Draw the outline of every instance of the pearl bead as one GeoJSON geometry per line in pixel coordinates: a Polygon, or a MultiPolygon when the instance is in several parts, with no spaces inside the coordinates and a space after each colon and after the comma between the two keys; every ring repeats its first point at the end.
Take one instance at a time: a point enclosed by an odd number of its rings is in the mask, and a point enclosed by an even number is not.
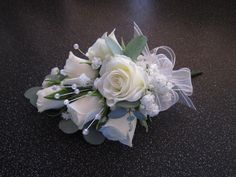
{"type": "Polygon", "coordinates": [[[53,90],[57,90],[57,86],[55,85],[53,85],[52,88],[53,90]]]}
{"type": "Polygon", "coordinates": [[[59,99],[60,98],[60,94],[58,93],[57,92],[54,96],[54,98],[59,99]]]}
{"type": "Polygon", "coordinates": [[[75,89],[74,92],[75,94],[79,94],[80,92],[80,90],[79,89],[75,89]]]}
{"type": "Polygon", "coordinates": [[[89,134],[89,130],[88,129],[84,129],[82,133],[84,134],[82,135],[88,135],[89,134]]]}
{"type": "Polygon", "coordinates": [[[71,88],[74,90],[78,87],[77,86],[76,84],[72,84],[71,88]]]}
{"type": "Polygon", "coordinates": [[[79,45],[78,44],[74,44],[73,46],[75,50],[78,50],[79,49],[79,45]]]}
{"type": "Polygon", "coordinates": [[[69,104],[69,100],[67,99],[65,100],[64,101],[64,105],[68,105],[69,104]]]}
{"type": "Polygon", "coordinates": [[[97,120],[101,118],[101,115],[100,114],[96,114],[95,119],[97,120]]]}

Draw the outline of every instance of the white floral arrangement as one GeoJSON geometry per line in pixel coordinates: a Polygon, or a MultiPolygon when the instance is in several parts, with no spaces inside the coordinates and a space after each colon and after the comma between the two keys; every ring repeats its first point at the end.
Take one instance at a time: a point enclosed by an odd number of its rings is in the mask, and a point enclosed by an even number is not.
{"type": "MultiPolygon", "coordinates": [[[[78,44],[74,44],[74,49],[80,51],[87,59],[79,58],[69,51],[69,56],[63,69],[56,67],[52,69],[50,74],[45,77],[41,87],[33,87],[25,92],[25,96],[38,110],[38,112],[45,112],[50,116],[60,116],[61,114],[62,119],[59,123],[59,128],[65,133],[70,134],[82,130],[83,137],[89,144],[98,145],[104,142],[105,138],[111,140],[120,142],[131,147],[133,138],[137,123],[138,122],[148,130],[148,122],[153,117],[157,116],[161,111],[165,111],[178,102],[182,103],[191,108],[196,109],[189,97],[193,93],[193,88],[191,80],[191,71],[187,68],[182,68],[178,70],[173,70],[175,63],[175,54],[169,47],[165,46],[157,47],[150,51],[147,43],[147,39],[136,24],[134,22],[134,37],[126,46],[123,40],[119,43],[115,35],[115,29],[108,36],[106,32],[90,47],[86,53],[81,51],[78,44]]],[[[201,73],[193,73],[192,77],[201,73]]]]}

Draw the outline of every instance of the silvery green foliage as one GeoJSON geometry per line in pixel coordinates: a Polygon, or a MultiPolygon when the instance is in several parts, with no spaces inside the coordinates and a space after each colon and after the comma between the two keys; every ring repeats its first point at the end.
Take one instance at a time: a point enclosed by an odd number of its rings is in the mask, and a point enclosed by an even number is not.
{"type": "Polygon", "coordinates": [[[37,102],[37,98],[38,98],[36,94],[40,89],[43,89],[40,87],[33,87],[29,89],[24,93],[24,95],[25,97],[30,100],[30,102],[33,106],[37,107],[36,102],[37,102]]]}
{"type": "Polygon", "coordinates": [[[143,50],[147,42],[147,38],[145,36],[141,35],[139,36],[138,36],[134,38],[127,44],[125,49],[124,50],[124,54],[134,60],[138,59],[137,58],[143,50]]]}
{"type": "MultiPolygon", "coordinates": [[[[101,132],[100,132],[96,129],[96,125],[94,123],[87,131],[88,134],[83,134],[83,138],[86,139],[84,140],[90,144],[94,145],[98,145],[102,144],[105,140],[105,138],[101,132]]],[[[89,125],[87,124],[84,126],[86,127],[89,125]]]]}
{"type": "Polygon", "coordinates": [[[63,131],[64,133],[68,134],[72,134],[78,131],[79,130],[77,126],[77,125],[74,124],[73,121],[69,120],[66,120],[64,119],[60,121],[59,124],[59,129],[63,131]]]}
{"type": "Polygon", "coordinates": [[[128,113],[128,110],[124,108],[117,107],[115,110],[111,110],[109,114],[108,115],[109,118],[114,119],[120,118],[124,116],[124,115],[128,113]]]}
{"type": "Polygon", "coordinates": [[[139,106],[140,105],[140,101],[131,102],[125,101],[121,101],[115,104],[117,105],[115,106],[120,107],[128,109],[131,108],[135,108],[139,106]]]}
{"type": "Polygon", "coordinates": [[[146,116],[139,111],[134,111],[133,113],[136,118],[142,121],[146,120],[147,119],[146,116]]]}
{"type": "MultiPolygon", "coordinates": [[[[134,37],[141,36],[144,34],[142,32],[138,25],[134,22],[134,37]]],[[[147,43],[146,43],[144,48],[142,52],[143,55],[150,55],[150,51],[147,43]]]]}

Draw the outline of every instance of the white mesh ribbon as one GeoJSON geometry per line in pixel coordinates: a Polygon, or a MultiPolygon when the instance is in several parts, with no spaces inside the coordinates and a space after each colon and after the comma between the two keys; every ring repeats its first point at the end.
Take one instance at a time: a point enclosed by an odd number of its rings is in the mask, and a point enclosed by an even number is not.
{"type": "Polygon", "coordinates": [[[192,95],[193,89],[191,79],[191,71],[187,68],[181,68],[181,69],[173,71],[172,72],[172,77],[170,79],[171,82],[175,84],[178,88],[177,89],[183,90],[182,91],[185,95],[190,96],[192,95]]]}
{"type": "Polygon", "coordinates": [[[171,90],[168,93],[164,94],[156,94],[156,100],[160,108],[160,111],[164,111],[168,109],[173,105],[178,102],[179,98],[179,96],[175,91],[171,90]]]}
{"type": "Polygon", "coordinates": [[[177,102],[183,103],[184,104],[191,108],[196,109],[191,100],[188,96],[192,95],[193,89],[191,79],[191,73],[190,69],[186,68],[182,68],[178,70],[173,70],[175,64],[175,60],[176,60],[175,54],[172,49],[166,46],[159,46],[161,47],[154,48],[151,52],[151,57],[146,56],[151,60],[150,63],[155,63],[159,72],[159,74],[165,76],[166,78],[166,85],[171,85],[173,86],[167,88],[170,90],[165,93],[160,93],[156,90],[156,100],[160,107],[160,111],[162,111],[166,110],[176,103],[177,102]]]}
{"type": "MultiPolygon", "coordinates": [[[[178,93],[179,97],[179,102],[195,110],[196,110],[196,108],[190,98],[180,89],[176,89],[175,92],[178,93]]],[[[177,86],[176,88],[178,88],[177,86]]]]}

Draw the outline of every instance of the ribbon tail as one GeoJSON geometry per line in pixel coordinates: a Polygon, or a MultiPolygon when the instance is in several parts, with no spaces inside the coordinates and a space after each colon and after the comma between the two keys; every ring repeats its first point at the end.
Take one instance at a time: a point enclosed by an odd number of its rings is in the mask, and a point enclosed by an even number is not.
{"type": "Polygon", "coordinates": [[[179,96],[179,101],[180,103],[185,105],[192,109],[196,110],[196,108],[193,103],[191,99],[186,95],[184,93],[179,87],[175,86],[173,89],[179,96]]]}

